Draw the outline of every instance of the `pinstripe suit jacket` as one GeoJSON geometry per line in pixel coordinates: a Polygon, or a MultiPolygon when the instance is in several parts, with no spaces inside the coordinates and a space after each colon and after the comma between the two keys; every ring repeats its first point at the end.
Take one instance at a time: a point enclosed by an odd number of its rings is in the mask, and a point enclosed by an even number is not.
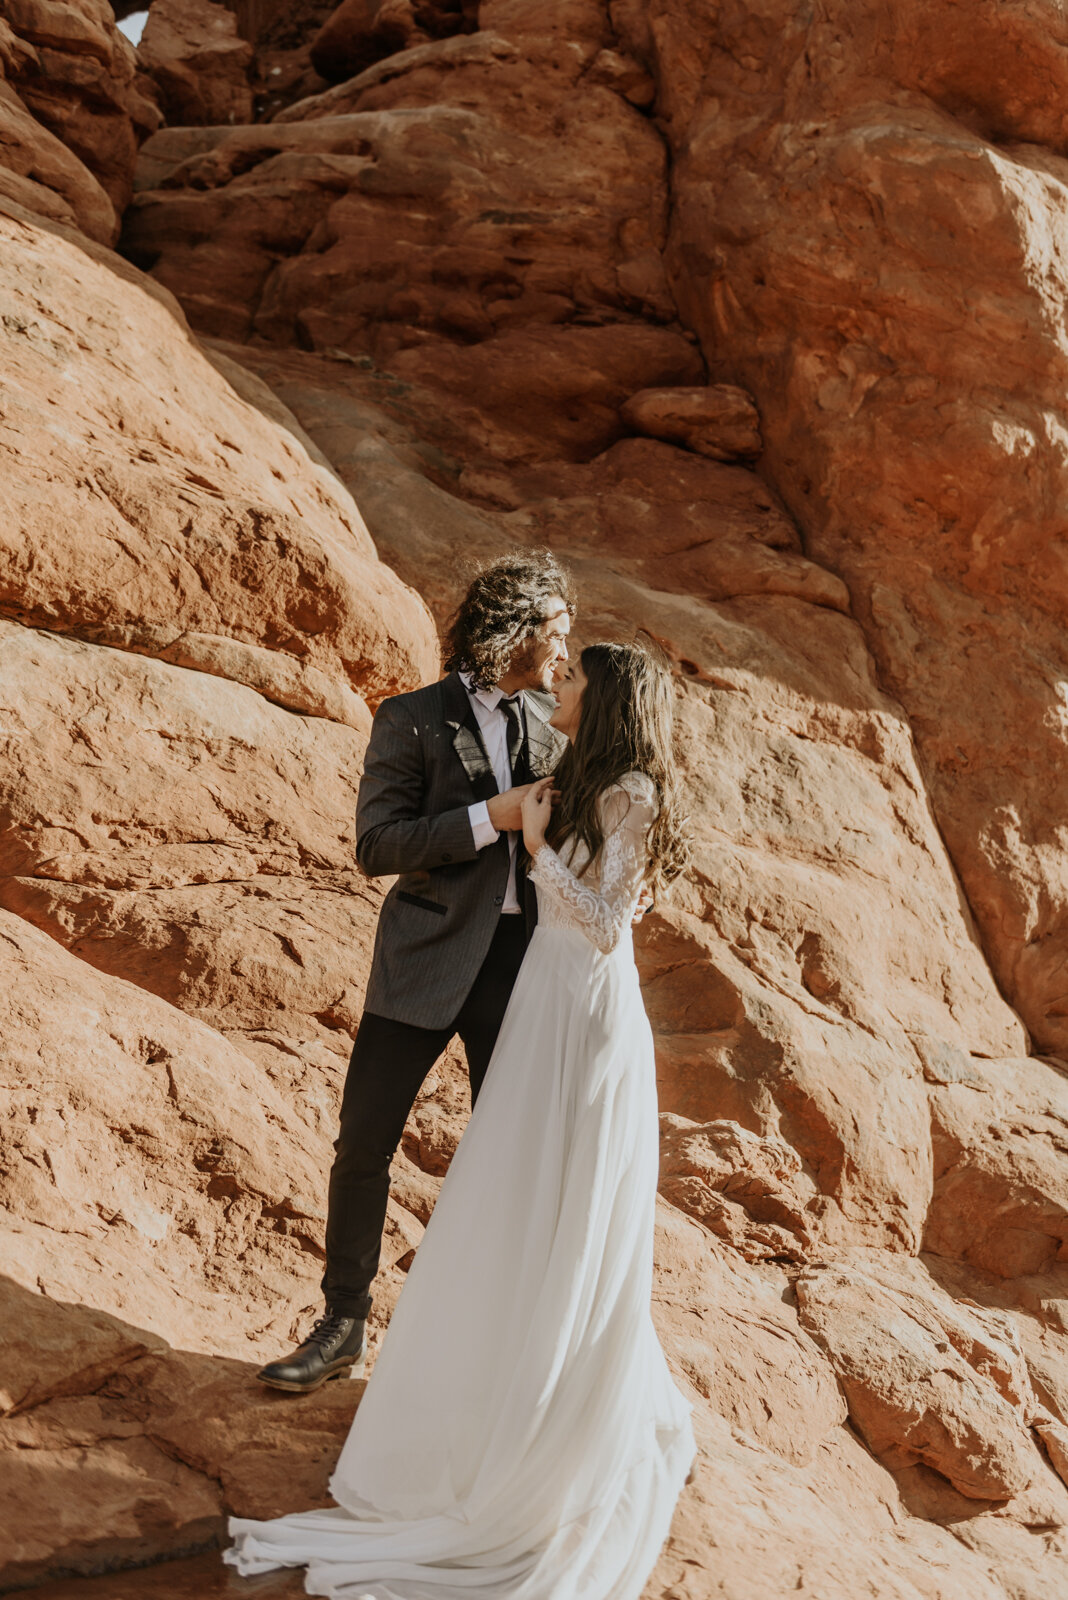
{"type": "MultiPolygon", "coordinates": [[[[399,874],[380,912],[366,1002],[368,1012],[427,1028],[447,1027],[455,1018],[485,958],[500,914],[510,866],[507,836],[479,852],[475,847],[467,808],[494,795],[498,788],[464,684],[454,672],[439,682],[383,702],[376,713],[358,796],[356,825],[358,865],[368,877],[399,874]]],[[[551,709],[547,698],[526,691],[524,699],[531,776],[536,779],[553,771],[567,742],[547,724],[551,709]]]]}

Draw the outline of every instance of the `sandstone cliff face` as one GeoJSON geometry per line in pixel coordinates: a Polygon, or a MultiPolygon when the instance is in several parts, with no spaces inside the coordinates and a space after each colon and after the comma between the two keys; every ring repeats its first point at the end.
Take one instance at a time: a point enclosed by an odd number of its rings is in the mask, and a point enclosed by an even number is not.
{"type": "MultiPolygon", "coordinates": [[[[10,1246],[0,1474],[20,1516],[4,1575],[19,1583],[150,1560],[213,1541],[224,1517],[317,1503],[361,1386],[335,1384],[309,1404],[255,1392],[250,1365],[284,1343],[316,1300],[330,1139],[381,891],[352,870],[352,809],[371,712],[380,698],[437,672],[435,633],[474,561],[514,544],[550,544],[571,562],[581,591],[580,640],[650,631],[675,663],[681,764],[695,824],[695,870],[642,929],[638,955],[659,1055],[663,1167],[655,1313],[676,1372],[694,1400],[703,1450],[648,1596],[1056,1600],[1068,1557],[1068,1058],[1063,1057],[1064,789],[1059,487],[1063,447],[1063,19],[1053,5],[694,5],[685,0],[383,5],[234,10],[253,59],[214,7],[159,0],[139,78],[92,2],[40,3],[3,34],[4,525],[0,599],[0,957],[9,972],[2,1197],[10,1246]],[[35,52],[61,38],[111,77],[61,118],[32,87],[35,52]],[[108,252],[154,92],[174,119],[142,147],[120,257],[108,252]]],[[[465,1120],[462,1073],[450,1056],[426,1084],[398,1158],[374,1337],[378,1340],[465,1120]]],[[[137,1594],[205,1593],[197,1563],[139,1577],[137,1594]]]]}
{"type": "Polygon", "coordinates": [[[726,6],[714,33],[699,7],[654,3],[643,45],[654,58],[673,155],[672,276],[685,311],[718,368],[754,390],[765,422],[768,470],[806,534],[808,551],[844,577],[884,681],[905,707],[928,769],[931,797],[997,978],[1042,1049],[1062,1053],[1066,1042],[1063,869],[1065,594],[1059,548],[1066,459],[1062,432],[1065,169],[1062,103],[1064,16],[1059,5],[829,5],[817,17],[790,6],[726,6]]]}

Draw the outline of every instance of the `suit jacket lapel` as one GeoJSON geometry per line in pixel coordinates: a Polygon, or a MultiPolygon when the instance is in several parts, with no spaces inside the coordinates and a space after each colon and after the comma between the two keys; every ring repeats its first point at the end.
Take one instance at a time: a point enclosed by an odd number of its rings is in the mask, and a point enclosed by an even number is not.
{"type": "Polygon", "coordinates": [[[458,674],[453,672],[444,681],[446,723],[451,728],[453,745],[471,784],[475,800],[487,800],[499,792],[498,787],[467,692],[458,674]]]}
{"type": "Polygon", "coordinates": [[[566,742],[564,738],[549,726],[548,719],[552,708],[529,690],[524,696],[530,775],[532,780],[546,776],[554,770],[558,763],[566,742]]]}

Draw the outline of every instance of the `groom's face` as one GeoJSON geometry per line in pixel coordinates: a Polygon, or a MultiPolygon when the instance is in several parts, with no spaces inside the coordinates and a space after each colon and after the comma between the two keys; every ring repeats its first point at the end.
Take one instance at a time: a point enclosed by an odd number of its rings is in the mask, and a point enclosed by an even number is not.
{"type": "Polygon", "coordinates": [[[566,603],[562,597],[554,597],[549,603],[547,615],[534,634],[519,647],[510,665],[510,671],[521,683],[521,687],[551,692],[557,667],[568,660],[567,637],[570,631],[570,617],[566,603]]]}

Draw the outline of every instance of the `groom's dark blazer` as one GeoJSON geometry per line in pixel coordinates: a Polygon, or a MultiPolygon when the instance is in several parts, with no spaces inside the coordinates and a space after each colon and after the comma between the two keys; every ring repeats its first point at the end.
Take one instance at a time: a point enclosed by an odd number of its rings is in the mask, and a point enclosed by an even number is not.
{"type": "MultiPolygon", "coordinates": [[[[500,916],[510,866],[507,834],[479,852],[475,847],[467,808],[498,793],[498,787],[466,689],[455,671],[435,684],[384,701],[376,712],[358,796],[355,849],[360,868],[369,877],[400,874],[381,907],[366,1001],[367,1012],[426,1028],[448,1027],[456,1017],[485,958],[500,916]]],[[[551,697],[524,693],[527,773],[515,772],[516,782],[552,773],[567,742],[549,724],[551,697]]]]}

